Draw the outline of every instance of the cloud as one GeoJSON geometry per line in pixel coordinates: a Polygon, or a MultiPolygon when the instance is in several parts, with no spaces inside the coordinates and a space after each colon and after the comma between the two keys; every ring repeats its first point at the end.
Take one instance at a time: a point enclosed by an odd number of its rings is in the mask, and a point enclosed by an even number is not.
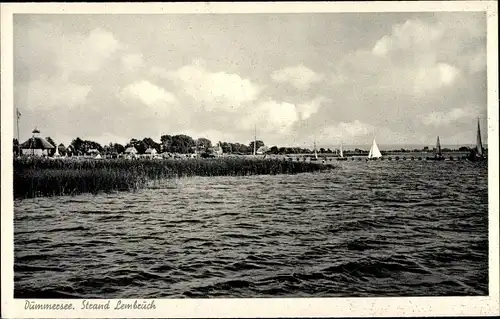
{"type": "Polygon", "coordinates": [[[477,112],[476,112],[471,108],[454,108],[447,112],[437,111],[421,116],[421,122],[426,125],[437,126],[435,127],[452,124],[458,120],[465,119],[469,119],[473,118],[477,116],[477,112]]]}
{"type": "Polygon", "coordinates": [[[15,15],[14,20],[14,106],[24,110],[20,134],[27,137],[35,125],[54,138],[57,134],[95,136],[109,134],[158,138],[163,135],[191,128],[197,135],[210,134],[209,138],[249,143],[256,123],[258,137],[271,144],[290,145],[304,141],[311,148],[314,134],[319,138],[322,128],[329,129],[323,141],[332,144],[339,135],[346,144],[370,142],[374,134],[379,142],[434,143],[437,134],[444,140],[474,125],[474,118],[462,116],[454,122],[447,119],[459,113],[453,109],[466,109],[472,104],[475,115],[486,118],[487,91],[486,68],[486,21],[484,13],[459,12],[385,14],[364,13],[358,18],[336,13],[324,15],[284,15],[276,19],[252,16],[207,16],[201,18],[189,15],[171,16],[167,22],[161,14],[145,22],[140,16],[128,15],[119,18],[99,15],[15,15]],[[150,41],[168,33],[168,41],[150,41]],[[334,37],[325,37],[325,29],[336,31],[334,37]],[[199,37],[200,31],[208,31],[209,37],[199,37]],[[270,42],[258,41],[265,37],[276,39],[270,42]]]}
{"type": "Polygon", "coordinates": [[[319,111],[322,102],[326,101],[327,99],[321,96],[314,99],[310,101],[303,103],[297,105],[297,110],[302,120],[306,120],[319,111]]]}
{"type": "Polygon", "coordinates": [[[262,88],[252,82],[248,79],[243,78],[237,74],[222,72],[210,72],[204,66],[202,61],[198,60],[189,65],[184,66],[174,71],[166,71],[160,68],[153,68],[150,73],[159,75],[172,81],[186,94],[195,101],[203,104],[205,110],[223,110],[230,111],[239,108],[248,102],[256,100],[262,88]]]}
{"type": "Polygon", "coordinates": [[[68,82],[58,78],[43,78],[20,84],[16,87],[15,92],[18,104],[31,109],[44,109],[71,108],[84,104],[88,95],[91,90],[91,86],[68,82]]]}
{"type": "Polygon", "coordinates": [[[253,129],[254,125],[257,125],[258,129],[269,133],[275,132],[281,134],[291,134],[296,124],[303,120],[307,119],[318,111],[322,102],[326,100],[324,97],[318,97],[305,103],[295,104],[287,102],[280,102],[270,99],[259,103],[254,107],[249,107],[241,119],[244,128],[248,130],[253,129]]]}
{"type": "Polygon", "coordinates": [[[436,22],[425,22],[418,19],[410,19],[403,23],[393,26],[390,34],[382,36],[370,50],[359,49],[352,54],[346,55],[340,64],[341,74],[353,81],[363,86],[364,90],[377,94],[404,94],[419,98],[442,89],[450,88],[467,80],[463,76],[464,70],[474,69],[481,70],[483,58],[479,52],[471,53],[475,60],[465,62],[450,53],[461,51],[457,44],[457,39],[467,38],[465,31],[459,28],[451,44],[448,38],[450,30],[454,26],[436,22]]]}
{"type": "Polygon", "coordinates": [[[60,76],[64,79],[68,79],[76,73],[90,74],[98,71],[116,56],[113,56],[125,46],[109,31],[98,27],[85,31],[77,32],[65,30],[60,23],[48,23],[43,20],[35,19],[28,15],[21,15],[15,18],[16,24],[14,30],[15,76],[20,76],[21,80],[32,79],[41,75],[60,76]],[[24,75],[23,72],[30,72],[24,75]]]}
{"type": "Polygon", "coordinates": [[[139,53],[131,53],[129,54],[125,54],[122,58],[122,63],[127,70],[130,71],[134,71],[136,70],[143,65],[144,61],[143,60],[143,54],[139,53]]]}
{"type": "Polygon", "coordinates": [[[335,125],[331,125],[324,128],[322,132],[322,136],[326,138],[337,137],[341,137],[346,139],[350,139],[375,133],[375,127],[372,125],[357,120],[350,122],[341,122],[335,125]]]}
{"type": "Polygon", "coordinates": [[[299,63],[299,65],[292,67],[287,67],[281,70],[273,71],[271,75],[272,80],[278,83],[288,83],[300,90],[305,90],[309,88],[311,84],[321,81],[325,75],[317,73],[303,65],[299,63]]]}
{"type": "Polygon", "coordinates": [[[436,63],[435,65],[427,67],[418,68],[412,76],[414,76],[414,83],[413,92],[419,94],[438,89],[443,87],[452,86],[461,74],[461,70],[454,66],[446,63],[436,63]]]}
{"type": "Polygon", "coordinates": [[[90,73],[98,71],[106,61],[112,57],[112,55],[122,47],[121,43],[117,40],[111,32],[99,28],[95,28],[87,36],[79,34],[63,34],[59,42],[60,47],[58,51],[59,58],[57,63],[66,75],[72,72],[81,72],[90,73]]]}
{"type": "Polygon", "coordinates": [[[431,25],[417,19],[415,20],[407,20],[404,24],[400,24],[393,26],[391,34],[384,36],[379,40],[376,43],[372,50],[372,53],[378,56],[382,56],[400,51],[415,50],[421,50],[432,49],[437,40],[439,40],[443,35],[445,30],[442,25],[431,25]]]}
{"type": "Polygon", "coordinates": [[[154,106],[159,104],[157,103],[164,103],[171,104],[177,101],[176,97],[171,93],[145,80],[141,80],[130,84],[123,88],[120,93],[120,97],[131,97],[139,100],[145,104],[149,106],[154,106]]]}

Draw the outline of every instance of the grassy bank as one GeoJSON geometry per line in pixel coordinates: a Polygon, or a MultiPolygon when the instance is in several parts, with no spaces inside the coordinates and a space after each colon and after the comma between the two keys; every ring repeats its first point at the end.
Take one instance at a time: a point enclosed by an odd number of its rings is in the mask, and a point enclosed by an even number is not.
{"type": "Polygon", "coordinates": [[[108,160],[57,160],[28,158],[14,159],[14,198],[28,198],[33,197],[76,194],[134,190],[143,186],[150,180],[189,176],[235,176],[258,175],[293,174],[318,171],[330,168],[317,163],[289,161],[274,159],[258,159],[232,158],[188,160],[126,160],[122,159],[108,160]]]}

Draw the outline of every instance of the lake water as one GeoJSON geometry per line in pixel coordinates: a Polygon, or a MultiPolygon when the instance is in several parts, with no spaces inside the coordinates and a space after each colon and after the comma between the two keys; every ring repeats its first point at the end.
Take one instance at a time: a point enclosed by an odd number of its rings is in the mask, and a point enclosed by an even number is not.
{"type": "Polygon", "coordinates": [[[131,298],[260,297],[411,296],[488,295],[488,204],[486,163],[405,161],[347,162],[338,163],[339,168],[327,173],[270,176],[190,178],[158,182],[140,191],[98,195],[66,196],[15,201],[14,219],[15,235],[15,298],[131,298]]]}

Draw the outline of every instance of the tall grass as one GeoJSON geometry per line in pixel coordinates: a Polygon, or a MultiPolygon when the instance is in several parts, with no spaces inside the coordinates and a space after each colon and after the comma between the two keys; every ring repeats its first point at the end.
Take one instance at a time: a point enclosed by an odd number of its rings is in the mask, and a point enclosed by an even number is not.
{"type": "Polygon", "coordinates": [[[71,195],[76,194],[134,190],[144,186],[150,180],[188,176],[235,176],[275,174],[292,174],[325,170],[332,167],[314,163],[302,162],[273,159],[228,158],[212,159],[164,160],[128,160],[124,159],[102,160],[61,160],[30,158],[14,159],[14,197],[19,198],[24,198],[59,195],[71,195]]]}

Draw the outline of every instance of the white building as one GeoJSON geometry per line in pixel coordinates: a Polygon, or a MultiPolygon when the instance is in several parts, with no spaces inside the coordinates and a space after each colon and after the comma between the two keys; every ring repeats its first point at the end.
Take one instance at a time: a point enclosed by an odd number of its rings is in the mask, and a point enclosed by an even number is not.
{"type": "Polygon", "coordinates": [[[126,149],[124,153],[126,158],[134,158],[136,157],[138,152],[136,148],[132,146],[126,149]]]}
{"type": "Polygon", "coordinates": [[[36,127],[32,132],[33,136],[25,142],[20,145],[22,155],[41,156],[48,156],[48,150],[56,148],[50,143],[45,139],[43,137],[39,136],[40,132],[36,127]]]}

